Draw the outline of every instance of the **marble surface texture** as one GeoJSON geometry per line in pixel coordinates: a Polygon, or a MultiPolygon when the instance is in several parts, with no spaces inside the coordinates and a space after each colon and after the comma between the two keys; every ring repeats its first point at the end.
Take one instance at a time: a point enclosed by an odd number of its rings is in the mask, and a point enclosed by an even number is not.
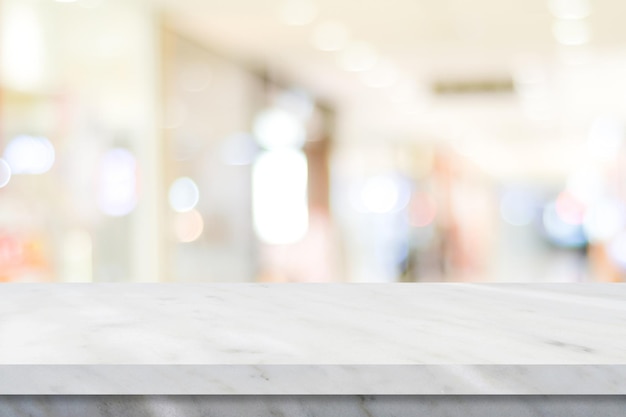
{"type": "Polygon", "coordinates": [[[48,395],[253,394],[291,395],[466,394],[626,394],[626,286],[618,284],[398,284],[388,285],[366,284],[333,285],[187,284],[25,284],[0,286],[0,394],[48,395]]]}
{"type": "Polygon", "coordinates": [[[620,396],[447,396],[202,396],[198,397],[182,396],[73,396],[69,397],[57,396],[0,396],[0,416],[5,417],[95,417],[128,416],[139,417],[240,417],[244,416],[265,417],[412,417],[418,416],[439,417],[587,417],[593,416],[610,417],[623,417],[626,409],[626,397],[620,396]]]}

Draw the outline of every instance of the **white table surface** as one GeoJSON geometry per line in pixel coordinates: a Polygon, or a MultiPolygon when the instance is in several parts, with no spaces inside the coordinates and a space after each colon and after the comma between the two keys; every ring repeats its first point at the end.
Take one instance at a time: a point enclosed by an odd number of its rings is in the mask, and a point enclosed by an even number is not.
{"type": "Polygon", "coordinates": [[[0,286],[0,394],[452,394],[626,394],[626,285],[617,284],[274,284],[9,284],[0,286]]]}

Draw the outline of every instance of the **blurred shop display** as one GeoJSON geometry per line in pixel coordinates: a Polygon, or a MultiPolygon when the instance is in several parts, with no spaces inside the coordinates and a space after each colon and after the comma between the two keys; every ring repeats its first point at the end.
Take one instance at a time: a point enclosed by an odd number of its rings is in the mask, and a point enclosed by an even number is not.
{"type": "Polygon", "coordinates": [[[168,31],[165,35],[164,78],[165,87],[163,128],[164,144],[162,160],[163,184],[168,199],[164,217],[164,236],[160,237],[166,244],[162,261],[167,280],[184,281],[247,281],[255,274],[254,243],[250,219],[251,165],[257,152],[257,147],[248,131],[250,120],[260,83],[255,75],[191,41],[168,31]]]}
{"type": "Polygon", "coordinates": [[[358,281],[375,282],[414,281],[444,281],[453,277],[457,280],[475,280],[488,276],[488,259],[493,239],[494,221],[491,183],[481,172],[457,155],[432,143],[424,142],[420,144],[395,143],[384,146],[378,144],[345,149],[336,155],[336,161],[351,161],[337,166],[336,202],[338,215],[345,230],[351,273],[358,281]]]}
{"type": "Polygon", "coordinates": [[[583,1],[478,2],[431,2],[424,5],[373,3],[366,7],[355,0],[272,3],[268,0],[226,3],[161,0],[0,0],[0,282],[552,282],[623,281],[626,276],[626,183],[624,47],[615,17],[624,6],[616,0],[593,4],[583,1]]]}
{"type": "Polygon", "coordinates": [[[0,280],[12,282],[35,281],[129,281],[149,273],[142,265],[150,255],[150,240],[144,219],[150,212],[151,186],[150,155],[143,144],[154,136],[155,98],[153,73],[157,63],[152,46],[151,21],[146,9],[137,4],[104,3],[97,8],[73,7],[58,2],[2,0],[0,26],[1,81],[0,100],[0,148],[3,160],[0,171],[2,177],[0,220],[0,280]]]}
{"type": "Polygon", "coordinates": [[[168,279],[179,281],[248,281],[258,276],[260,280],[285,282],[332,280],[330,267],[322,268],[330,260],[320,258],[331,242],[322,236],[329,233],[326,163],[330,137],[326,124],[329,117],[305,91],[273,78],[264,72],[236,62],[173,32],[166,32],[166,71],[164,172],[170,207],[165,218],[169,226],[166,232],[167,249],[165,258],[168,279]]]}

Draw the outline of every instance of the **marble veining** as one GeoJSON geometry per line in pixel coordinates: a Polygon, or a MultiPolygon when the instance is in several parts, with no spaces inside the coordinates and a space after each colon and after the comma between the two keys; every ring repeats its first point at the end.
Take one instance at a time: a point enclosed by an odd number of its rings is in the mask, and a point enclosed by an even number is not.
{"type": "Polygon", "coordinates": [[[207,394],[523,394],[626,394],[626,286],[615,284],[345,284],[299,284],[277,285],[243,284],[69,284],[57,285],[22,284],[0,286],[0,394],[207,394]]]}

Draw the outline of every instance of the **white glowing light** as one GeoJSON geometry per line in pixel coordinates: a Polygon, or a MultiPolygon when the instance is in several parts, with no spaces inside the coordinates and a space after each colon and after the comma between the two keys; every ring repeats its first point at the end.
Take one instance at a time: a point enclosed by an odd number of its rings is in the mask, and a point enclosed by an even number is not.
{"type": "Polygon", "coordinates": [[[350,35],[348,30],[342,23],[329,21],[328,22],[324,22],[317,25],[313,32],[312,39],[312,44],[318,49],[325,51],[336,51],[345,47],[349,41],[350,35]]]}
{"type": "Polygon", "coordinates": [[[181,177],[173,182],[169,190],[169,203],[173,210],[179,212],[187,212],[192,210],[197,204],[199,200],[199,189],[195,182],[191,178],[185,177],[181,177]]]}
{"type": "Polygon", "coordinates": [[[366,211],[373,213],[388,213],[404,209],[410,200],[410,190],[403,186],[404,184],[397,179],[390,176],[377,176],[366,181],[361,190],[360,196],[362,204],[366,211]]]}
{"type": "Polygon", "coordinates": [[[589,16],[591,12],[591,6],[589,0],[549,0],[549,8],[551,12],[556,18],[565,20],[570,19],[583,19],[589,16]]]}
{"type": "Polygon", "coordinates": [[[2,44],[0,49],[2,56],[1,62],[4,83],[16,89],[30,91],[40,87],[44,79],[46,61],[43,26],[36,10],[28,3],[13,2],[8,4],[3,12],[3,17],[0,26],[2,32],[0,38],[2,44]]]}
{"type": "Polygon", "coordinates": [[[589,239],[594,242],[602,242],[607,241],[616,236],[626,225],[626,215],[624,206],[620,202],[609,200],[603,200],[593,205],[585,217],[584,222],[584,226],[585,232],[589,239]]]}
{"type": "Polygon", "coordinates": [[[48,172],[54,164],[55,158],[55,149],[49,140],[43,137],[36,137],[25,135],[20,135],[11,140],[4,151],[4,158],[9,165],[13,174],[29,174],[33,175],[42,174],[48,172]]]}
{"type": "Polygon", "coordinates": [[[338,60],[340,67],[347,71],[355,72],[366,71],[374,67],[378,61],[378,54],[373,47],[368,44],[361,42],[355,42],[340,53],[338,60]]]}
{"type": "Polygon", "coordinates": [[[591,40],[591,33],[588,24],[582,20],[557,20],[553,26],[553,33],[556,41],[564,45],[573,46],[586,44],[591,40]]]}
{"type": "Polygon", "coordinates": [[[318,14],[318,9],[315,3],[310,0],[286,0],[283,4],[279,11],[281,20],[287,25],[296,26],[303,26],[309,24],[314,21],[318,14]]]}
{"type": "Polygon", "coordinates": [[[261,154],[255,163],[253,169],[253,211],[254,227],[258,237],[265,243],[274,244],[289,244],[297,242],[305,236],[308,230],[309,219],[307,197],[308,167],[305,155],[299,150],[282,149],[261,154]]]}
{"type": "Polygon", "coordinates": [[[501,199],[500,208],[501,215],[504,221],[515,226],[523,226],[531,224],[535,217],[535,203],[531,196],[526,193],[519,191],[506,191],[501,199]]]}
{"type": "Polygon", "coordinates": [[[180,242],[187,243],[195,241],[201,236],[204,229],[204,221],[200,213],[196,210],[192,210],[187,212],[177,214],[174,220],[174,231],[177,238],[180,242]]]}
{"type": "Polygon", "coordinates": [[[133,211],[137,203],[137,167],[136,160],[133,154],[126,149],[120,148],[108,150],[101,159],[99,180],[98,199],[98,207],[104,214],[115,217],[121,217],[127,215],[133,211]]]}
{"type": "Polygon", "coordinates": [[[615,158],[622,144],[625,132],[624,126],[619,120],[607,117],[600,117],[595,119],[590,129],[588,138],[587,147],[591,155],[600,160],[609,160],[615,158]]]}
{"type": "Polygon", "coordinates": [[[266,149],[271,150],[283,148],[297,148],[302,146],[306,139],[306,133],[303,125],[294,115],[284,110],[277,108],[272,108],[262,112],[256,117],[253,130],[256,139],[259,144],[266,149]]]}
{"type": "Polygon", "coordinates": [[[0,188],[2,188],[6,186],[10,181],[11,177],[11,169],[9,165],[4,159],[0,158],[0,188]]]}

